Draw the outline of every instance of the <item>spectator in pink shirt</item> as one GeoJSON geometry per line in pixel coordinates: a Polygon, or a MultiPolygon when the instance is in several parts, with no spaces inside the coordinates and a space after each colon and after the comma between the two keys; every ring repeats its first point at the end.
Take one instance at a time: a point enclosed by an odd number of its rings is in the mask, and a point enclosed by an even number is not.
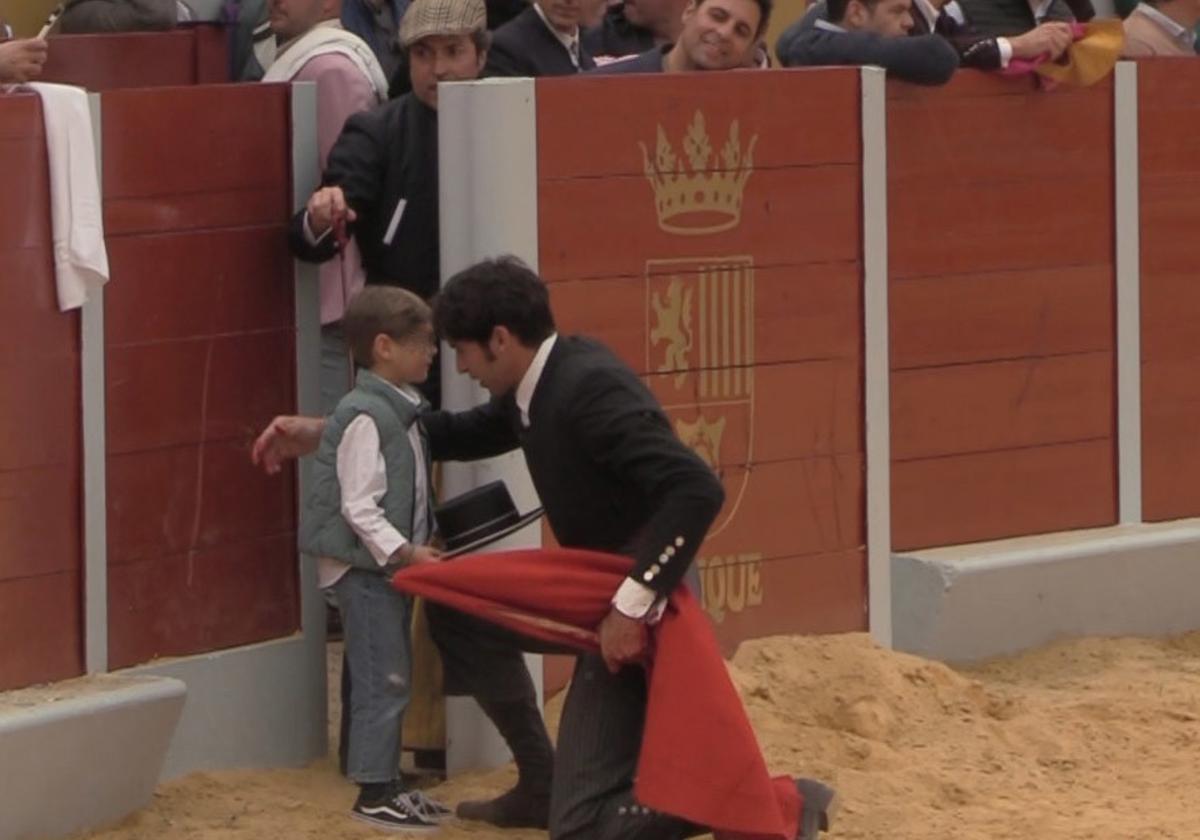
{"type": "MultiPolygon", "coordinates": [[[[274,58],[262,80],[268,82],[315,82],[317,98],[317,140],[320,166],[323,174],[329,153],[351,114],[370,109],[386,99],[388,81],[373,51],[365,41],[343,28],[339,21],[341,0],[269,0],[269,20],[277,44],[274,58]]],[[[347,302],[364,286],[364,274],[358,249],[351,240],[339,259],[325,263],[319,268],[322,330],[322,352],[320,386],[323,412],[331,411],[353,383],[353,372],[340,324],[347,302]]]]}

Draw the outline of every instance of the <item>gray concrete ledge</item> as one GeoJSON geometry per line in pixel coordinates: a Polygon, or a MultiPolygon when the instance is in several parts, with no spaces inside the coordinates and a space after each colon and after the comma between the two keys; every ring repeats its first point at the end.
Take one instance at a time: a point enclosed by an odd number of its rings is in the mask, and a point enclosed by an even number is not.
{"type": "Polygon", "coordinates": [[[0,694],[0,840],[45,840],[114,822],[150,803],[171,739],[184,705],[186,686],[178,680],[158,677],[106,675],[0,694]]]}
{"type": "Polygon", "coordinates": [[[965,663],[1017,652],[1061,638],[1091,636],[1164,636],[1200,629],[1200,518],[1167,523],[1113,527],[901,553],[892,556],[893,641],[896,649],[940,660],[965,663]]]}
{"type": "Polygon", "coordinates": [[[178,729],[169,749],[161,777],[164,781],[199,770],[257,767],[301,766],[327,754],[324,632],[320,632],[184,658],[162,660],[118,673],[159,675],[174,678],[187,684],[187,700],[178,729]]]}

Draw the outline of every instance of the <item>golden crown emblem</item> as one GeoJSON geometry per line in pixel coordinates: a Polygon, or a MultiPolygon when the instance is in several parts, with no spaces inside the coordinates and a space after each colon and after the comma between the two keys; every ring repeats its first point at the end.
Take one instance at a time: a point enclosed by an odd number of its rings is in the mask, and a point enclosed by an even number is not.
{"type": "Polygon", "coordinates": [[[656,154],[652,158],[644,143],[639,143],[643,153],[645,173],[654,190],[659,225],[664,231],[686,235],[717,233],[735,227],[740,221],[744,187],[752,172],[754,147],[758,138],[753,136],[743,154],[739,138],[738,120],[731,122],[728,139],[718,155],[711,146],[703,115],[698,109],[684,136],[683,149],[686,162],[676,155],[661,124],[658,125],[656,154]]]}

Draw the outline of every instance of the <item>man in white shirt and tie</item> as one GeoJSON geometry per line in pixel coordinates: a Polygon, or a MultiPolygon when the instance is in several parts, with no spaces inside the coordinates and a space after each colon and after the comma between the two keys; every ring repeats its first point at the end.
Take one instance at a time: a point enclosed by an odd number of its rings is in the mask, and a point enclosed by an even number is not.
{"type": "Polygon", "coordinates": [[[595,61],[581,42],[580,22],[585,7],[581,0],[537,0],[530,7],[511,21],[495,30],[483,76],[529,77],[570,75],[595,67],[595,61]]]}

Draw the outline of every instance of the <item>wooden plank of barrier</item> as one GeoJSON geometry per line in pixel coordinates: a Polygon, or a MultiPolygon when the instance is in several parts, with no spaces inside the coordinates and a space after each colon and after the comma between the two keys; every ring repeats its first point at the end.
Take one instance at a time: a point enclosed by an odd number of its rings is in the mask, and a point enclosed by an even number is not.
{"type": "Polygon", "coordinates": [[[1110,293],[1113,283],[1113,272],[1106,266],[1085,267],[909,279],[890,283],[891,367],[896,370],[981,361],[1108,351],[1113,350],[1114,314],[1110,293]]]}
{"type": "MultiPolygon", "coordinates": [[[[861,355],[861,270],[857,262],[795,266],[749,266],[753,273],[753,299],[749,314],[754,337],[752,361],[758,365],[829,359],[858,359],[861,355]]],[[[685,262],[678,265],[678,273],[668,274],[668,263],[656,263],[653,275],[549,283],[556,319],[564,331],[603,336],[606,343],[637,372],[642,373],[658,371],[664,360],[657,358],[666,339],[651,321],[655,308],[672,306],[671,281],[678,280],[685,295],[697,272],[685,262]]],[[[699,353],[674,360],[671,370],[692,370],[700,367],[699,353]]],[[[691,291],[692,318],[699,319],[699,302],[691,291]]]]}
{"type": "Polygon", "coordinates": [[[1200,126],[1200,73],[1187,62],[1150,60],[1138,62],[1140,178],[1143,508],[1145,520],[1156,521],[1200,515],[1200,486],[1195,479],[1200,470],[1200,447],[1196,447],[1196,429],[1200,427],[1200,401],[1196,396],[1195,382],[1200,374],[1200,338],[1194,325],[1200,316],[1200,297],[1195,284],[1194,233],[1200,218],[1195,199],[1200,186],[1200,145],[1195,128],[1200,126]]]}
{"type": "Polygon", "coordinates": [[[763,559],[752,553],[737,555],[706,557],[699,559],[704,606],[711,618],[718,638],[728,650],[744,639],[771,635],[844,632],[847,627],[860,626],[866,594],[865,552],[861,548],[801,557],[763,559]]]}
{"type": "Polygon", "coordinates": [[[721,237],[719,253],[712,250],[712,240],[686,236],[666,237],[660,232],[653,189],[644,176],[616,176],[593,179],[567,179],[539,182],[538,199],[542,244],[539,267],[549,282],[588,277],[626,277],[644,274],[646,256],[662,260],[733,254],[751,256],[757,265],[797,265],[856,261],[861,258],[858,249],[860,172],[857,166],[834,164],[822,167],[793,167],[769,170],[769,180],[757,171],[748,179],[736,237],[721,237]],[[586,234],[578,228],[582,219],[588,220],[586,234]]]}
{"type": "Polygon", "coordinates": [[[861,142],[859,132],[858,69],[785,70],[758,76],[750,86],[735,74],[714,74],[705,78],[703,95],[699,97],[695,77],[669,74],[647,80],[639,89],[653,88],[654,107],[648,110],[644,95],[627,96],[628,87],[614,86],[612,77],[584,77],[567,80],[538,80],[538,180],[549,180],[646,175],[643,146],[652,159],[658,150],[658,126],[678,159],[687,161],[683,136],[700,110],[712,152],[721,153],[736,119],[739,144],[744,152],[754,137],[751,168],[758,170],[837,164],[858,167],[861,142]],[[604,113],[604,120],[595,120],[596,113],[604,113]]]}
{"type": "Polygon", "coordinates": [[[0,321],[9,349],[0,364],[0,469],[0,690],[80,675],[83,671],[81,592],[82,558],[79,315],[58,311],[53,264],[46,151],[40,103],[33,95],[0,95],[0,175],[5,185],[5,200],[0,203],[0,274],[5,286],[0,321]]]}
{"type": "Polygon", "coordinates": [[[114,92],[104,95],[105,203],[113,276],[106,298],[108,442],[110,658],[114,666],[134,664],[155,656],[195,653],[288,635],[299,627],[294,473],[281,480],[261,476],[248,461],[249,443],[272,415],[295,410],[293,280],[285,233],[290,207],[288,88],[258,85],[114,92]]]}
{"type": "Polygon", "coordinates": [[[295,627],[294,604],[299,599],[294,535],[286,533],[184,554],[162,555],[110,568],[110,591],[119,593],[121,600],[110,602],[110,662],[115,669],[179,653],[221,650],[264,638],[264,628],[295,627]]]}
{"type": "Polygon", "coordinates": [[[290,217],[289,120],[287,86],[275,85],[198,86],[187,90],[157,91],[118,91],[104,95],[103,137],[106,233],[110,236],[274,224],[290,217]]]}
{"type": "Polygon", "coordinates": [[[1114,475],[1115,441],[1106,439],[897,462],[893,464],[892,480],[893,542],[899,547],[910,549],[975,542],[988,535],[1031,534],[1105,526],[1115,521],[1117,505],[1114,475]]]}
{"type": "MultiPolygon", "coordinates": [[[[826,360],[809,362],[757,366],[744,370],[722,369],[721,375],[743,375],[753,380],[754,399],[745,401],[739,410],[730,409],[722,412],[715,432],[719,438],[717,466],[756,465],[821,455],[862,453],[863,419],[861,413],[861,365],[855,360],[826,360]]],[[[659,374],[646,377],[651,390],[664,406],[683,439],[700,447],[704,432],[696,424],[711,417],[695,393],[677,389],[675,374],[659,374]]]]}
{"type": "Polygon", "coordinates": [[[54,35],[49,38],[50,51],[42,76],[45,81],[81,86],[93,91],[105,91],[134,88],[185,86],[229,81],[228,56],[228,37],[221,26],[203,24],[162,32],[115,33],[76,35],[54,35]]]}
{"type": "Polygon", "coordinates": [[[1050,94],[1033,90],[1021,82],[985,79],[973,71],[963,71],[945,88],[921,89],[899,85],[889,85],[888,146],[890,272],[893,278],[1086,265],[1111,265],[1113,220],[1112,145],[1112,84],[1110,79],[1086,89],[1059,89],[1050,94]]]}
{"type": "Polygon", "coordinates": [[[897,462],[974,452],[989,452],[1112,437],[1112,396],[1114,385],[1114,362],[1112,352],[1105,352],[977,363],[897,372],[892,378],[892,461],[897,462]]]}
{"type": "Polygon", "coordinates": [[[900,550],[1115,523],[1116,519],[1114,251],[1113,112],[1111,80],[1090,88],[1042,92],[1025,83],[962,72],[942,90],[889,85],[888,140],[892,440],[893,547],[900,550]]]}

